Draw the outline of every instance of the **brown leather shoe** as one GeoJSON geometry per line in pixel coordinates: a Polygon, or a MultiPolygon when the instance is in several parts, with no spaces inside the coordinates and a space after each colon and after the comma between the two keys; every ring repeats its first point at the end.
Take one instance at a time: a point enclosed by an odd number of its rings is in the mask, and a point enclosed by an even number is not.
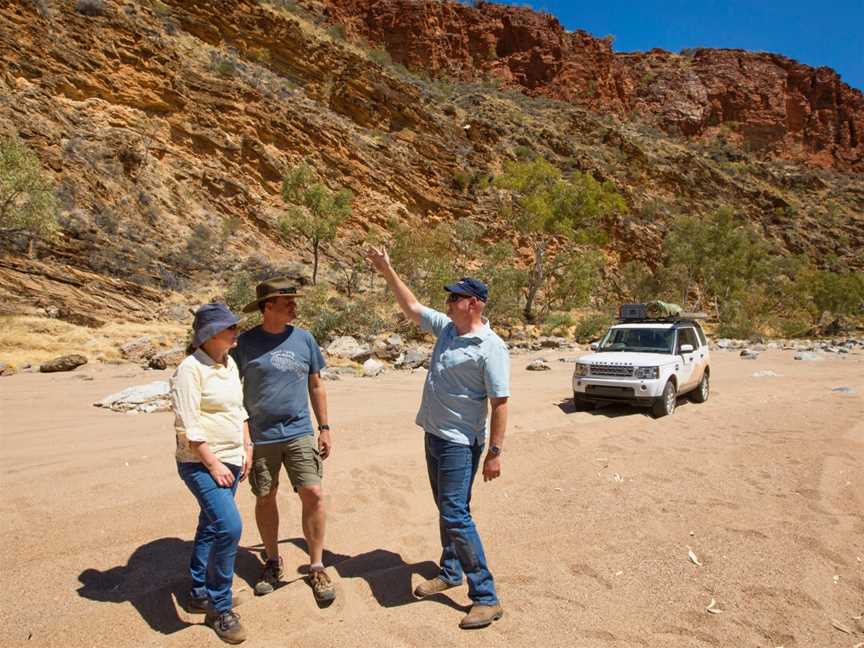
{"type": "Polygon", "coordinates": [[[425,581],[418,585],[414,591],[414,595],[419,598],[430,596],[447,590],[459,586],[459,584],[450,584],[446,582],[439,577],[436,577],[425,581]]]}
{"type": "Polygon", "coordinates": [[[336,596],[336,592],[335,587],[328,575],[324,570],[317,570],[311,572],[309,577],[315,599],[319,603],[328,603],[333,601],[336,596]]]}
{"type": "Polygon", "coordinates": [[[486,627],[503,616],[503,610],[500,604],[490,605],[474,604],[468,614],[461,621],[459,625],[463,629],[474,629],[486,627]]]}

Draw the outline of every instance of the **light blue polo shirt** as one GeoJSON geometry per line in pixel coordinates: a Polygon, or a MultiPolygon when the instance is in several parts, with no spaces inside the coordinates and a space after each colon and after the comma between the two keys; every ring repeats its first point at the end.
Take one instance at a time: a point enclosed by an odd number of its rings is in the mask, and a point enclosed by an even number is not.
{"type": "Polygon", "coordinates": [[[463,445],[484,444],[486,439],[488,398],[509,397],[510,358],[506,345],[485,321],[481,330],[460,336],[448,316],[431,308],[423,308],[420,317],[420,328],[436,335],[437,339],[433,352],[416,423],[427,432],[449,441],[463,445]]]}

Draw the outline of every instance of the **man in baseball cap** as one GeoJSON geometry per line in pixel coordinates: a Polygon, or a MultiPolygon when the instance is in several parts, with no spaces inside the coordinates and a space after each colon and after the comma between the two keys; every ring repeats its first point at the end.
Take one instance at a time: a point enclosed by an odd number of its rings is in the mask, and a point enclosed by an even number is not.
{"type": "Polygon", "coordinates": [[[468,276],[446,285],[446,314],[422,305],[393,269],[386,251],[371,248],[366,257],[385,279],[402,311],[407,317],[437,338],[423,390],[421,405],[415,423],[424,430],[427,470],[439,513],[442,548],[439,575],[418,585],[414,592],[417,597],[431,596],[462,584],[464,577],[468,583],[468,594],[473,603],[471,610],[459,623],[462,629],[481,628],[502,617],[503,613],[470,508],[472,483],[482,459],[484,482],[496,479],[501,474],[501,456],[506,426],[509,391],[509,354],[505,344],[492,330],[482,314],[488,299],[488,288],[482,281],[468,276]],[[487,436],[487,415],[490,408],[491,417],[487,436]]]}

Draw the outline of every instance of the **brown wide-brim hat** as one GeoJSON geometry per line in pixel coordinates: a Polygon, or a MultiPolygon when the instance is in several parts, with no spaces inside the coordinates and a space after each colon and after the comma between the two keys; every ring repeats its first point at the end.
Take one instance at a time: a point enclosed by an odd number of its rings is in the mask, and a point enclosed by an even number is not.
{"type": "Polygon", "coordinates": [[[280,296],[296,298],[302,296],[297,286],[296,281],[288,278],[275,278],[262,282],[256,286],[256,299],[243,307],[242,313],[250,313],[259,309],[259,303],[267,299],[280,296]]]}

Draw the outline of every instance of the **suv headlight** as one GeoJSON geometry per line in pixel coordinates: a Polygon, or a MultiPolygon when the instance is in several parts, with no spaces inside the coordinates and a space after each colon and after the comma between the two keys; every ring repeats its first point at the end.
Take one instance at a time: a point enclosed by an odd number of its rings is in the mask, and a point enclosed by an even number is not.
{"type": "Polygon", "coordinates": [[[655,379],[659,378],[659,367],[656,366],[652,367],[639,367],[635,368],[634,377],[641,379],[655,379]]]}
{"type": "Polygon", "coordinates": [[[589,375],[589,365],[582,363],[575,364],[574,375],[577,376],[584,376],[589,375]]]}

